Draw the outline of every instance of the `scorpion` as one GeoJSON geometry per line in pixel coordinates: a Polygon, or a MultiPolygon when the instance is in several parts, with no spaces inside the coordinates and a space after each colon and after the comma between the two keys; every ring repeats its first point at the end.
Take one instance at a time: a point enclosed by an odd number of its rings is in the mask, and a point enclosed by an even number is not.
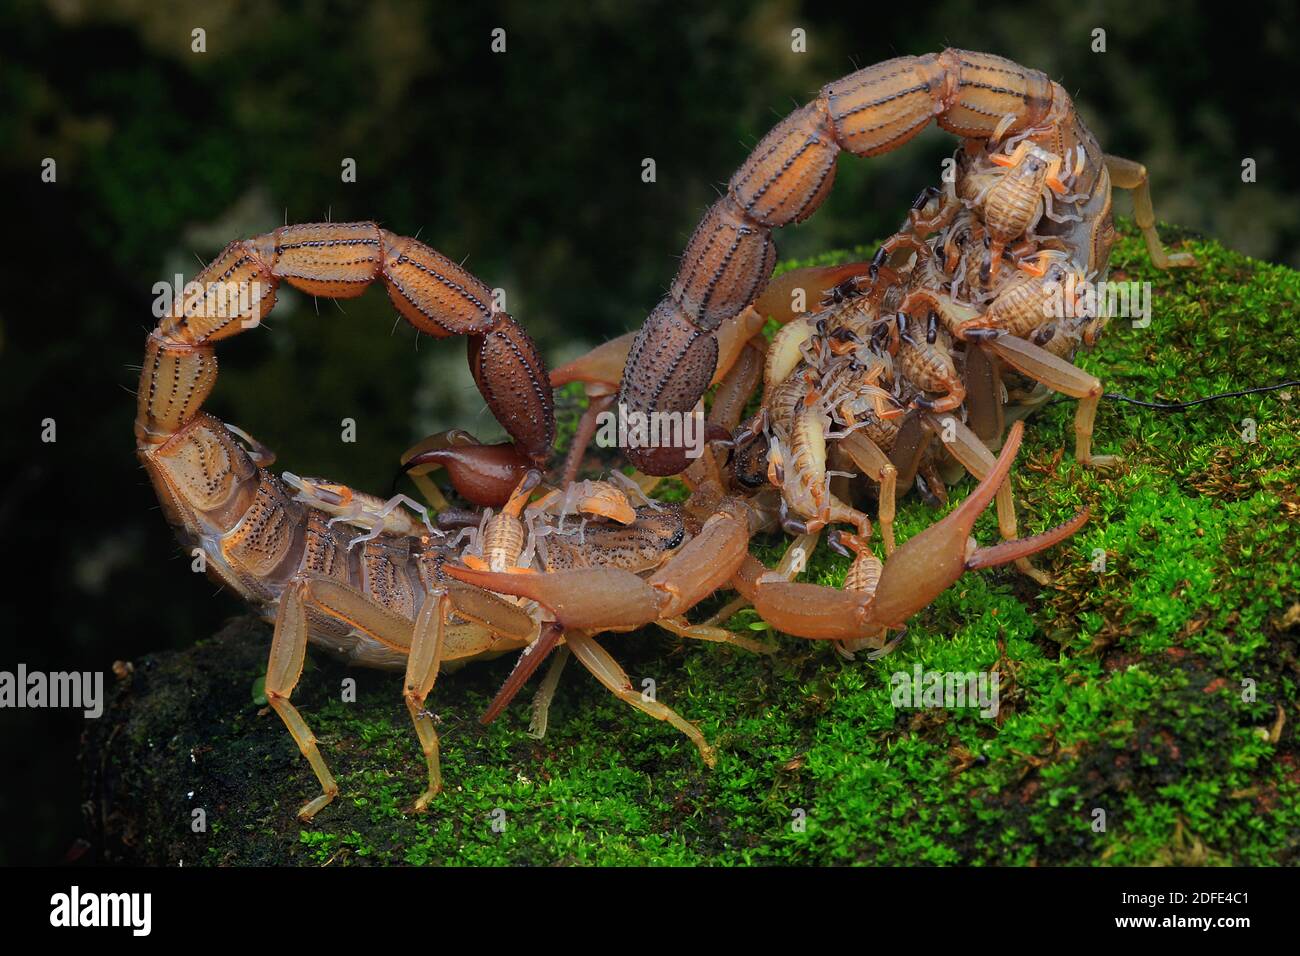
{"type": "MultiPolygon", "coordinates": [[[[1106,273],[1113,236],[1111,185],[1133,191],[1137,222],[1153,261],[1160,268],[1191,266],[1192,255],[1166,252],[1156,229],[1146,169],[1136,162],[1103,153],[1062,87],[1042,74],[996,56],[951,49],[938,54],[895,58],[832,83],[765,136],[697,227],[669,290],[639,331],[601,347],[600,361],[570,363],[561,379],[586,381],[589,396],[613,395],[630,413],[685,412],[697,404],[706,388],[723,380],[744,338],[767,316],[782,325],[770,344],[760,415],[741,431],[750,439],[766,432],[767,443],[733,442],[735,478],[752,489],[766,480],[782,489],[784,526],[801,537],[788,553],[804,554],[829,517],[854,525],[860,542],[869,527],[861,513],[840,504],[829,481],[849,476],[835,461],[851,463],[879,487],[882,537],[891,552],[894,488],[916,482],[926,496],[942,502],[954,463],[981,479],[991,471],[1008,419],[1025,417],[1056,391],[1079,400],[1074,423],[1076,461],[1104,469],[1118,456],[1093,454],[1091,441],[1102,382],[1071,363],[1078,345],[1094,345],[1106,317],[1050,318],[1050,296],[1106,273]],[[772,230],[810,217],[829,193],[840,150],[867,157],[896,149],[933,120],[963,140],[943,189],[926,189],[914,202],[905,223],[869,263],[795,270],[769,283],[774,258],[772,230]],[[815,381],[839,397],[817,405],[801,397],[815,381]],[[791,303],[811,296],[832,311],[810,318],[791,303]],[[609,370],[618,355],[624,358],[621,380],[609,370]]],[[[679,448],[625,448],[629,459],[650,475],[676,474],[687,465],[679,448]]],[[[997,492],[999,526],[1005,540],[1016,539],[1015,509],[1009,486],[997,492]]],[[[1048,579],[1023,556],[1015,564],[1041,583],[1048,579]]],[[[798,558],[781,562],[783,575],[797,570],[798,558]]]]}
{"type": "MultiPolygon", "coordinates": [[[[767,482],[781,489],[783,517],[787,508],[815,521],[783,520],[784,529],[801,536],[790,548],[797,554],[815,547],[815,534],[830,522],[852,524],[857,542],[870,539],[870,523],[860,511],[844,504],[832,489],[832,478],[852,478],[851,467],[865,475],[878,489],[880,525],[886,556],[895,550],[892,526],[899,475],[905,488],[913,479],[939,501],[947,498],[941,473],[948,455],[978,479],[986,477],[994,466],[993,454],[946,404],[915,398],[956,377],[949,353],[940,349],[934,316],[928,334],[918,333],[910,346],[919,355],[926,349],[945,361],[933,363],[949,369],[943,382],[919,372],[904,351],[914,329],[882,317],[861,298],[830,296],[825,300],[826,310],[809,318],[792,321],[775,334],[765,367],[768,378],[759,412],[740,428],[735,448],[734,476],[739,485],[754,489],[767,482]],[[826,394],[818,403],[808,406],[818,387],[826,394]],[[895,354],[887,348],[893,333],[895,354]],[[754,439],[766,433],[766,446],[754,439]],[[944,437],[942,444],[931,441],[936,434],[944,437]],[[790,348],[792,340],[801,343],[797,351],[790,348]],[[809,508],[810,496],[819,507],[809,508]]],[[[1017,538],[1017,524],[1010,486],[1002,485],[996,495],[1000,531],[1006,541],[1017,538]]],[[[1047,576],[1022,557],[1015,561],[1019,569],[1044,584],[1047,576]]],[[[828,542],[837,549],[850,539],[834,534],[828,542]]],[[[781,563],[786,576],[796,570],[796,561],[781,563]]],[[[886,302],[887,295],[873,295],[877,301],[886,302]]],[[[890,282],[901,281],[891,270],[890,282]]]]}
{"type": "MultiPolygon", "coordinates": [[[[1028,265],[1042,247],[1058,251],[1084,276],[1104,276],[1114,239],[1111,186],[1133,190],[1136,219],[1154,263],[1162,268],[1195,264],[1189,253],[1167,253],[1156,230],[1147,171],[1140,163],[1103,153],[1063,87],[1042,73],[993,55],[949,48],[938,54],[899,57],[860,70],[824,87],[814,100],[793,112],[764,137],[693,232],[669,290],[628,344],[617,401],[634,414],[688,413],[724,371],[723,330],[757,305],[760,316],[790,314],[789,304],[768,293],[804,288],[824,295],[864,268],[854,267],[786,274],[784,283],[768,285],[776,259],[772,230],[809,218],[830,193],[840,151],[868,158],[899,148],[933,121],[962,140],[951,189],[924,194],[909,216],[910,237],[898,236],[896,246],[923,245],[928,234],[962,219],[964,239],[957,260],[972,263],[984,303],[994,299],[1007,271],[999,267],[1006,254],[1018,270],[1028,265]]],[[[940,375],[952,409],[967,401],[980,438],[995,448],[1001,439],[1001,374],[1005,372],[1077,399],[1075,457],[1082,463],[1105,467],[1115,458],[1091,454],[1091,437],[1102,384],[1060,355],[996,326],[967,317],[947,332],[968,348],[962,383],[956,382],[939,348],[911,358],[915,370],[940,375]]],[[[678,475],[687,465],[682,448],[632,447],[624,453],[648,475],[678,475]]]]}
{"type": "MultiPolygon", "coordinates": [[[[865,515],[844,508],[817,506],[814,522],[793,526],[803,532],[802,551],[793,547],[776,571],[770,571],[748,553],[751,536],[790,522],[783,497],[776,508],[764,494],[732,493],[736,482],[709,446],[681,475],[691,494],[682,507],[700,526],[700,532],[673,558],[672,566],[693,571],[670,582],[662,570],[645,579],[622,569],[563,570],[541,576],[447,566],[447,574],[490,591],[532,599],[547,607],[561,628],[604,626],[586,616],[590,609],[570,597],[597,582],[600,591],[619,608],[628,629],[681,616],[707,595],[725,586],[735,590],[774,628],[802,638],[835,641],[847,647],[885,647],[888,632],[901,630],[908,618],[929,604],[967,571],[1020,561],[1069,537],[1088,519],[1086,507],[1065,523],[1042,533],[981,549],[970,535],[976,517],[1003,492],[1023,434],[1023,422],[1016,421],[1000,454],[962,505],[919,534],[891,549],[878,571],[873,568],[854,575],[854,586],[844,590],[791,581],[800,559],[812,545],[816,524],[844,518],[859,525],[858,534],[848,540],[858,549],[871,529],[865,515]]],[[[746,350],[721,381],[708,415],[710,425],[721,431],[733,431],[763,368],[755,350],[746,350]]],[[[792,464],[797,468],[819,468],[823,454],[815,427],[806,427],[792,464]]],[[[699,628],[711,629],[726,616],[720,612],[699,628]]],[[[990,461],[993,455],[975,441],[990,461]]],[[[802,479],[808,489],[816,483],[802,479]]]]}

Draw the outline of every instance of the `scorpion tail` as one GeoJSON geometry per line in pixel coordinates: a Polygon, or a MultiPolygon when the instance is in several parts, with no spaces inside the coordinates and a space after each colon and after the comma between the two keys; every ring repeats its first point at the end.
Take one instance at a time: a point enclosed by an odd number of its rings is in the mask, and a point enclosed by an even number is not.
{"type": "Polygon", "coordinates": [[[301,554],[305,521],[302,507],[292,501],[280,481],[258,466],[268,455],[260,446],[250,453],[224,424],[201,410],[218,377],[215,343],[258,325],[274,306],[281,281],[312,295],[341,299],[357,297],[373,282],[381,281],[398,311],[416,328],[436,337],[470,335],[470,363],[483,396],[515,440],[519,456],[533,463],[545,457],[555,433],[549,380],[535,345],[509,316],[492,308],[493,292],[458,264],[415,240],[394,235],[372,222],[291,225],[251,239],[232,242],[178,293],[146,342],[134,427],[138,453],[154,485],[168,521],[189,538],[211,542],[209,568],[245,596],[266,602],[278,596],[301,554]]]}
{"type": "MultiPolygon", "coordinates": [[[[723,321],[741,312],[763,294],[776,261],[772,230],[809,218],[830,193],[841,149],[865,158],[892,151],[916,136],[933,120],[946,130],[970,141],[1011,134],[1044,124],[1044,136],[1064,137],[1056,128],[1069,126],[1074,114],[1067,94],[1044,74],[991,55],[947,49],[939,54],[900,57],[865,68],[824,87],[816,99],[795,111],[770,131],[731,179],[726,195],[712,206],[691,237],[667,297],[653,310],[629,354],[618,401],[638,415],[690,412],[709,385],[717,358],[715,331],[723,321]]],[[[685,468],[685,456],[678,450],[631,444],[624,452],[639,469],[653,475],[675,474],[685,468]]]]}

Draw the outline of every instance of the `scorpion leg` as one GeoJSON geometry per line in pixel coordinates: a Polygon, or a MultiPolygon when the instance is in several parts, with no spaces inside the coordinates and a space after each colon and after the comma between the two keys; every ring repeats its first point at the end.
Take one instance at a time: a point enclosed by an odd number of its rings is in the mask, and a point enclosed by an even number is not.
{"type": "Polygon", "coordinates": [[[701,626],[719,629],[736,614],[750,606],[750,602],[743,596],[738,596],[718,610],[715,614],[703,622],[701,626]]]}
{"type": "Polygon", "coordinates": [[[906,489],[911,486],[920,467],[933,435],[925,426],[920,412],[916,410],[909,410],[901,424],[889,456],[897,471],[896,483],[906,489]]]}
{"type": "Polygon", "coordinates": [[[690,624],[684,617],[659,619],[656,624],[660,627],[682,638],[732,645],[753,653],[767,655],[776,653],[777,649],[774,645],[749,639],[721,627],[706,623],[697,625],[690,624]]]}
{"type": "Polygon", "coordinates": [[[488,725],[503,711],[523,687],[541,664],[556,648],[565,631],[557,622],[547,622],[541,628],[537,639],[523,650],[516,664],[480,719],[480,724],[488,725]]]}
{"type": "Polygon", "coordinates": [[[453,612],[488,631],[518,642],[526,639],[537,627],[526,612],[496,595],[450,581],[430,591],[413,622],[346,585],[330,579],[312,578],[305,583],[304,598],[313,609],[366,633],[375,640],[408,654],[403,696],[427,761],[429,785],[414,806],[421,813],[441,788],[438,736],[431,717],[423,707],[436,679],[453,612]]]}
{"type": "Polygon", "coordinates": [[[895,548],[893,528],[896,504],[896,490],[898,470],[876,443],[860,432],[853,432],[840,438],[837,443],[859,469],[879,486],[879,509],[878,513],[886,554],[892,554],[895,548]]]}
{"type": "Polygon", "coordinates": [[[432,719],[424,707],[425,701],[432,689],[440,668],[445,629],[453,607],[449,596],[444,592],[431,592],[416,616],[405,676],[403,698],[410,714],[426,760],[429,782],[426,790],[417,800],[414,806],[415,812],[423,812],[431,801],[442,789],[438,736],[432,719]]]}
{"type": "Polygon", "coordinates": [[[494,634],[525,644],[534,639],[538,625],[524,609],[492,592],[475,587],[467,586],[457,580],[444,580],[441,585],[445,588],[457,616],[482,626],[494,634]]]}
{"type": "Polygon", "coordinates": [[[339,787],[319,751],[316,738],[298,711],[289,699],[300,678],[304,663],[308,637],[308,623],[304,596],[307,586],[306,581],[300,581],[286,589],[281,597],[276,618],[265,684],[265,692],[268,703],[279,715],[314,772],[323,792],[303,806],[298,813],[300,819],[307,823],[339,794],[339,787]]]}
{"type": "Polygon", "coordinates": [[[658,720],[666,721],[683,733],[694,743],[706,765],[713,768],[716,764],[716,753],[705,739],[699,728],[662,703],[645,697],[642,692],[635,690],[627,674],[600,644],[583,631],[569,633],[566,637],[567,645],[582,664],[614,695],[628,704],[658,720]]]}
{"type": "Polygon", "coordinates": [[[550,385],[557,389],[574,382],[582,382],[588,404],[568,451],[562,473],[562,484],[570,484],[576,480],[582,461],[597,430],[597,416],[612,405],[627,356],[635,337],[634,331],[597,346],[578,358],[550,372],[550,385]]]}
{"type": "Polygon", "coordinates": [[[785,580],[792,580],[800,574],[806,567],[808,558],[816,549],[820,535],[820,530],[801,534],[795,537],[788,546],[774,572],[785,580]]]}
{"type": "Polygon", "coordinates": [[[972,343],[967,349],[964,372],[967,386],[967,410],[969,427],[989,448],[995,451],[1000,447],[1004,426],[1003,391],[998,364],[990,358],[987,352],[977,344],[972,343]]]}
{"type": "MultiPolygon", "coordinates": [[[[333,579],[304,574],[292,581],[282,594],[278,608],[265,686],[268,702],[281,717],[321,783],[322,793],[299,810],[299,818],[308,821],[338,795],[338,787],[319,752],[314,735],[289,699],[301,675],[307,643],[309,611],[335,619],[361,631],[393,649],[409,653],[413,650],[413,622],[349,586],[333,579]]],[[[408,663],[408,686],[416,676],[425,696],[436,674],[438,634],[431,649],[427,642],[421,644],[420,656],[415,665],[408,663]],[[433,661],[433,671],[420,670],[420,661],[433,661]]],[[[437,738],[433,734],[430,762],[431,784],[437,781],[437,738]]],[[[432,723],[423,730],[417,718],[416,727],[429,755],[427,732],[432,732],[432,723]]],[[[431,599],[421,611],[422,618],[438,600],[431,599]]],[[[414,636],[424,638],[423,632],[414,636]]]]}
{"type": "Polygon", "coordinates": [[[979,341],[1000,359],[1018,371],[1056,391],[1079,400],[1074,423],[1076,440],[1075,457],[1079,463],[1105,470],[1122,460],[1118,455],[1093,455],[1091,449],[1094,421],[1103,390],[1100,380],[1069,362],[1028,341],[1015,336],[990,330],[971,337],[979,341]]]}
{"type": "Polygon", "coordinates": [[[535,695],[531,705],[531,715],[528,734],[535,739],[541,739],[545,737],[548,724],[549,710],[563,670],[572,654],[566,645],[561,645],[551,656],[551,663],[535,695]]]}
{"type": "MultiPolygon", "coordinates": [[[[297,586],[286,591],[281,604],[293,594],[294,600],[314,611],[349,625],[388,646],[408,654],[404,697],[428,764],[429,787],[416,804],[416,811],[422,810],[441,787],[438,756],[438,738],[431,719],[423,711],[423,703],[437,676],[447,609],[450,605],[446,592],[430,594],[414,622],[349,586],[329,578],[305,577],[297,586]]],[[[301,809],[300,816],[307,821],[338,793],[337,785],[331,787],[321,780],[326,792],[301,809]]],[[[277,707],[297,740],[298,734],[290,720],[297,716],[295,711],[289,715],[277,707]]],[[[274,706],[271,675],[268,671],[267,696],[274,706]]],[[[307,749],[302,748],[319,777],[324,765],[317,767],[307,749]]],[[[286,690],[281,705],[292,711],[286,690]]],[[[297,617],[291,601],[291,616],[297,617]]],[[[296,666],[301,669],[301,656],[296,666]]],[[[282,692],[277,681],[277,693],[282,692]]]]}
{"type": "Polygon", "coordinates": [[[1107,154],[1104,158],[1113,186],[1133,192],[1135,219],[1142,233],[1153,264],[1160,269],[1195,266],[1197,262],[1193,254],[1184,252],[1167,253],[1156,229],[1156,221],[1150,193],[1149,177],[1146,167],[1139,162],[1107,154]]]}

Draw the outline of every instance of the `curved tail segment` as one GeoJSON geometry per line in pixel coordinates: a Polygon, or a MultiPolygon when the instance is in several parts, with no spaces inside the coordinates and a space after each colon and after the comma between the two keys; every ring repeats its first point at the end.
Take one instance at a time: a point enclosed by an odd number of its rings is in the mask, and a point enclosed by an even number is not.
{"type": "Polygon", "coordinates": [[[544,461],[554,440],[553,399],[544,362],[532,339],[508,314],[494,310],[492,291],[461,266],[415,239],[398,236],[371,222],[293,225],[247,240],[232,242],[185,289],[148,339],[136,423],[137,437],[142,446],[161,445],[193,419],[216,379],[213,343],[256,326],[273,308],[281,281],[312,295],[344,300],[361,295],[371,283],[381,279],[397,311],[415,328],[434,337],[468,336],[474,377],[494,414],[529,458],[544,461]]]}
{"type": "MultiPolygon", "coordinates": [[[[689,414],[708,387],[717,357],[716,328],[762,296],[776,261],[772,230],[807,219],[822,203],[833,185],[836,161],[841,149],[866,158],[894,150],[920,133],[932,121],[965,140],[976,141],[1032,130],[1031,140],[1063,152],[1087,132],[1080,129],[1067,93],[1045,75],[997,56],[950,49],[938,54],[893,59],[859,71],[824,87],[818,97],[793,113],[770,131],[731,179],[727,194],[712,206],[691,237],[668,294],[653,311],[631,348],[618,400],[626,412],[647,416],[657,413],[689,414]]],[[[687,463],[684,448],[632,447],[624,449],[630,460],[649,475],[680,473],[687,463]]]]}
{"type": "MultiPolygon", "coordinates": [[[[468,335],[472,370],[490,407],[513,438],[519,459],[544,462],[554,440],[553,399],[544,363],[533,341],[507,314],[492,310],[492,291],[456,263],[414,239],[397,236],[370,222],[289,225],[262,236],[231,243],[185,287],[148,338],[138,392],[135,426],[137,452],[149,474],[169,522],[185,537],[201,543],[212,559],[210,571],[252,601],[271,601],[311,544],[304,536],[303,510],[279,480],[264,469],[265,459],[236,432],[201,410],[218,377],[215,343],[258,325],[273,308],[282,281],[312,295],[341,299],[356,297],[380,279],[399,312],[414,327],[436,337],[468,335]]],[[[476,452],[497,445],[460,449],[469,467],[476,452]]]]}

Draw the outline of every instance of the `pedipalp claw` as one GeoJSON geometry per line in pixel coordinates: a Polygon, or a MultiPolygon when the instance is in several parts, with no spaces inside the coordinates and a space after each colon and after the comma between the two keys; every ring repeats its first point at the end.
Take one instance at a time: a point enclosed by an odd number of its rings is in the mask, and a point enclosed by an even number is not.
{"type": "Polygon", "coordinates": [[[1033,536],[1006,541],[993,546],[979,548],[966,562],[967,570],[975,570],[1003,565],[1030,556],[1057,544],[1074,534],[1085,524],[1090,514],[1090,508],[1084,507],[1070,520],[1049,530],[1033,536]]]}
{"type": "Polygon", "coordinates": [[[547,608],[566,629],[598,630],[639,627],[650,623],[662,616],[660,609],[667,596],[636,575],[622,569],[605,567],[572,569],[535,574],[516,574],[476,570],[447,563],[442,569],[447,576],[492,592],[528,598],[547,608]]]}
{"type": "MultiPolygon", "coordinates": [[[[970,535],[976,519],[988,507],[1007,478],[1023,437],[1023,422],[1017,421],[1012,427],[995,465],[961,505],[948,515],[898,547],[884,564],[873,593],[837,589],[806,583],[771,580],[757,561],[743,562],[732,583],[750,600],[761,617],[776,629],[807,638],[852,642],[861,647],[884,639],[887,631],[903,627],[907,619],[929,604],[968,571],[1010,562],[1055,545],[1077,531],[1087,518],[1086,509],[1069,522],[1041,534],[982,549],[976,548],[970,535]]],[[[861,547],[863,543],[842,535],[840,543],[861,547]]]]}
{"type": "Polygon", "coordinates": [[[450,444],[443,447],[436,447],[408,456],[402,467],[409,474],[420,475],[439,467],[445,469],[457,493],[476,505],[498,507],[507,502],[523,476],[533,467],[531,461],[511,442],[496,444],[450,444]]]}

